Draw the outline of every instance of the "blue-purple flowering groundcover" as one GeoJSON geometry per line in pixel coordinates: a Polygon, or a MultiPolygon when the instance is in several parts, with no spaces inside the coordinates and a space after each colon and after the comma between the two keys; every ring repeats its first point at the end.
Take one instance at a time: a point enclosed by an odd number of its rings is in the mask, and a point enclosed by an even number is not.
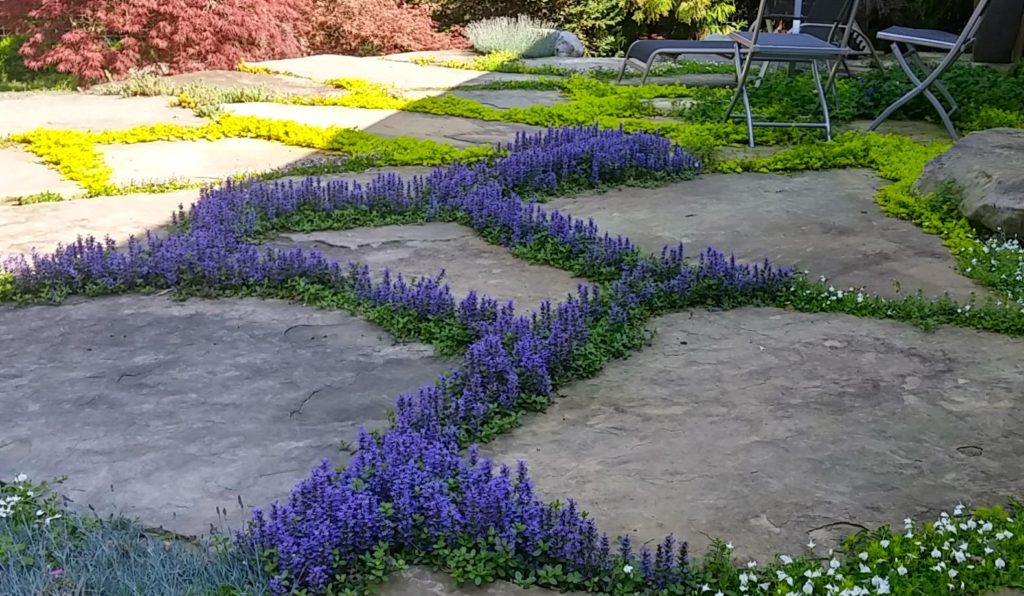
{"type": "Polygon", "coordinates": [[[543,209],[534,199],[569,189],[697,175],[702,163],[658,135],[583,127],[519,136],[494,163],[457,164],[408,181],[386,174],[365,185],[307,179],[300,183],[234,183],[208,190],[165,238],[151,234],[120,247],[86,238],[52,253],[6,261],[17,298],[58,299],[73,292],[90,294],[170,288],[187,293],[281,295],[260,291],[311,283],[334,290],[361,305],[409,315],[425,321],[450,321],[465,331],[467,348],[461,365],[431,385],[396,400],[393,426],[380,436],[361,433],[357,453],[344,470],[333,470],[326,461],[295,488],[289,500],[256,513],[249,528],[236,539],[261,548],[271,572],[273,593],[359,590],[380,579],[394,557],[438,565],[464,580],[515,579],[561,587],[623,593],[680,586],[687,576],[687,546],[669,537],[652,552],[644,547],[635,552],[627,539],[611,541],[572,502],[547,504],[535,495],[525,467],[496,469],[470,445],[525,409],[543,409],[556,385],[596,371],[604,361],[634,346],[647,318],[668,310],[704,304],[731,306],[769,299],[787,288],[792,273],[770,267],[741,265],[710,248],[688,262],[680,245],[655,256],[643,254],[628,239],[601,234],[594,223],[543,209]],[[547,302],[531,315],[517,315],[512,305],[472,293],[458,302],[439,277],[408,281],[397,275],[374,282],[365,266],[332,263],[316,252],[262,248],[253,239],[276,230],[397,220],[443,219],[462,222],[520,255],[571,270],[593,281],[557,305],[547,302]]]}

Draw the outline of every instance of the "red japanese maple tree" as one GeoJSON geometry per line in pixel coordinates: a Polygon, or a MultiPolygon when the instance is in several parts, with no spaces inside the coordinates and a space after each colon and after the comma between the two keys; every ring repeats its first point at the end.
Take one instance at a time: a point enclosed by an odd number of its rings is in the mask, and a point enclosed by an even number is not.
{"type": "Polygon", "coordinates": [[[200,69],[232,69],[241,61],[299,56],[304,50],[308,24],[309,0],[36,0],[28,14],[29,38],[20,51],[28,67],[54,66],[58,71],[75,73],[87,81],[124,74],[132,68],[155,64],[163,65],[171,73],[200,69]]]}

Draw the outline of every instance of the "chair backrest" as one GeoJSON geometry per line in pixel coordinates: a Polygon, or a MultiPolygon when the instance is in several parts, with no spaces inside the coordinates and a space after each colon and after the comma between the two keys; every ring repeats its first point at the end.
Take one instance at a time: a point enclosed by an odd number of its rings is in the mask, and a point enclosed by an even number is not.
{"type": "MultiPolygon", "coordinates": [[[[842,31],[843,35],[839,47],[847,48],[861,0],[804,0],[806,17],[807,22],[832,24],[832,30],[827,39],[832,40],[836,31],[842,31]]],[[[756,45],[758,37],[767,14],[769,14],[769,4],[775,6],[778,0],[761,0],[752,33],[752,44],[756,45]]],[[[981,0],[985,3],[989,0],[981,0]]]]}
{"type": "Polygon", "coordinates": [[[973,42],[978,30],[982,23],[987,10],[990,4],[990,0],[979,0],[973,12],[959,38],[957,44],[958,47],[962,47],[973,42]]]}

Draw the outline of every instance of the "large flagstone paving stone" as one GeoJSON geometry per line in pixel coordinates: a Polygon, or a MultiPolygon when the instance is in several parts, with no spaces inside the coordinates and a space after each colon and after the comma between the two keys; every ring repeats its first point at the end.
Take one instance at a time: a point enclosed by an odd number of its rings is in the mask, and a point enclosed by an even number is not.
{"type": "Polygon", "coordinates": [[[0,148],[0,170],[3,174],[0,178],[0,203],[9,198],[14,198],[46,192],[51,192],[66,196],[84,195],[84,190],[76,183],[66,180],[55,170],[47,166],[36,156],[16,146],[0,148]]]}
{"type": "Polygon", "coordinates": [[[0,309],[0,469],[40,479],[68,475],[62,490],[80,509],[91,504],[103,515],[117,510],[182,534],[198,534],[217,521],[217,506],[231,512],[234,528],[242,521],[238,497],[248,506],[265,507],[274,499],[282,498],[325,457],[340,465],[350,456],[339,448],[339,441],[354,441],[359,426],[386,427],[385,413],[397,395],[432,381],[453,363],[434,356],[431,347],[419,344],[396,345],[386,333],[361,320],[336,311],[323,311],[277,301],[227,299],[178,301],[156,296],[122,296],[55,306],[0,309]]]}
{"type": "Polygon", "coordinates": [[[51,252],[57,244],[73,242],[80,236],[110,237],[119,243],[126,242],[130,236],[143,236],[147,230],[156,230],[170,223],[172,214],[181,206],[188,208],[199,196],[199,189],[187,189],[168,193],[127,195],[35,204],[20,206],[0,206],[0,257],[19,254],[28,254],[35,248],[44,253],[51,252]]]}
{"type": "Polygon", "coordinates": [[[318,150],[287,145],[270,141],[244,138],[228,138],[212,141],[160,141],[123,145],[98,145],[98,149],[114,172],[112,181],[116,184],[124,184],[151,181],[164,181],[174,179],[205,182],[220,182],[234,174],[261,172],[286,166],[318,154],[318,150]]]}
{"type": "Polygon", "coordinates": [[[196,116],[190,111],[170,106],[168,97],[128,97],[104,96],[76,93],[31,93],[12,96],[0,96],[0,138],[10,134],[27,132],[40,128],[102,131],[128,129],[135,126],[157,124],[171,124],[199,126],[209,122],[196,116]]]}
{"type": "Polygon", "coordinates": [[[430,223],[422,225],[388,226],[373,228],[360,228],[339,232],[291,233],[282,235],[273,245],[282,248],[298,246],[320,252],[330,259],[343,263],[354,262],[368,265],[372,273],[379,278],[385,268],[407,277],[432,277],[444,270],[444,280],[451,288],[456,300],[461,300],[471,289],[502,301],[514,300],[517,312],[525,313],[535,309],[545,298],[559,303],[570,293],[575,292],[580,282],[569,273],[552,267],[532,264],[511,255],[507,249],[487,243],[471,229],[454,223],[430,223]]]}
{"type": "Polygon", "coordinates": [[[811,535],[825,551],[844,533],[886,522],[902,527],[902,518],[931,519],[961,500],[968,505],[994,504],[1024,491],[1024,439],[1018,430],[1024,425],[1024,340],[949,327],[929,334],[903,324],[837,315],[811,315],[772,309],[744,309],[725,312],[686,312],[656,318],[654,344],[626,360],[613,362],[592,379],[569,385],[546,413],[525,418],[522,426],[485,447],[502,462],[527,461],[540,494],[550,499],[575,498],[609,534],[626,533],[642,542],[673,533],[701,553],[709,542],[704,534],[734,542],[737,554],[763,559],[778,552],[799,554],[811,535]]]}
{"type": "Polygon", "coordinates": [[[872,199],[876,189],[886,183],[866,170],[833,170],[782,175],[752,173],[703,175],[694,180],[654,189],[626,188],[605,193],[593,193],[551,201],[548,205],[578,217],[593,217],[603,231],[627,236],[645,250],[659,252],[663,246],[682,241],[692,257],[708,246],[734,253],[742,260],[761,261],[767,257],[778,266],[792,266],[808,271],[811,278],[825,275],[838,287],[865,287],[872,292],[889,296],[897,295],[897,285],[904,295],[921,290],[932,296],[946,292],[963,299],[974,293],[982,294],[985,290],[955,271],[955,261],[938,236],[926,234],[913,224],[886,216],[872,199]]]}
{"type": "Polygon", "coordinates": [[[222,106],[226,112],[238,115],[293,121],[303,124],[322,127],[354,128],[385,137],[406,136],[443,142],[460,147],[507,142],[512,141],[518,131],[536,132],[543,129],[533,126],[392,110],[378,110],[332,106],[309,106],[280,104],[268,102],[250,102],[222,106]]]}

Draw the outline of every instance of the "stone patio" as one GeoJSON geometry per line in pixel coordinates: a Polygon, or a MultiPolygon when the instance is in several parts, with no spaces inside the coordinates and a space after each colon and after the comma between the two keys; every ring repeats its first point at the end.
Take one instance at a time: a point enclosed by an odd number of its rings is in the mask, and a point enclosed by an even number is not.
{"type": "Polygon", "coordinates": [[[350,455],[339,442],[354,442],[358,426],[385,427],[385,413],[398,394],[431,382],[453,363],[434,356],[431,347],[415,344],[396,345],[387,333],[338,311],[324,311],[277,301],[227,299],[175,301],[159,296],[122,296],[85,301],[77,300],[60,307],[0,308],[0,410],[0,469],[41,479],[67,475],[62,490],[80,509],[92,504],[102,516],[118,511],[181,534],[200,534],[218,523],[217,507],[228,511],[233,528],[244,519],[237,502],[261,508],[288,493],[323,457],[341,465],[350,455]]]}
{"type": "Polygon", "coordinates": [[[610,535],[630,534],[637,543],[660,539],[671,532],[690,541],[695,553],[702,553],[710,536],[733,542],[737,555],[763,561],[777,552],[797,555],[811,536],[824,552],[849,532],[886,523],[900,527],[903,518],[932,519],[961,500],[969,507],[1004,500],[1024,491],[1024,439],[1017,430],[1024,422],[1019,393],[1024,379],[1024,340],[958,329],[925,333],[903,324],[837,315],[808,315],[772,309],[744,309],[725,312],[686,312],[661,317],[652,324],[657,333],[652,346],[625,360],[613,362],[594,378],[572,384],[545,414],[526,418],[522,427],[484,447],[505,463],[525,459],[540,493],[550,499],[574,498],[610,535]]]}
{"type": "MultiPolygon", "coordinates": [[[[712,536],[733,541],[738,556],[765,559],[777,552],[800,553],[811,536],[823,551],[857,529],[933,516],[960,501],[972,506],[1003,502],[1024,492],[1021,396],[1024,340],[956,328],[925,332],[894,322],[763,309],[674,313],[652,321],[653,345],[563,389],[554,406],[483,448],[502,462],[527,461],[539,493],[550,499],[575,498],[609,534],[626,533],[645,543],[673,532],[700,554],[712,536]]],[[[63,491],[81,508],[91,504],[102,514],[120,511],[186,536],[208,532],[224,511],[234,528],[245,518],[239,507],[262,507],[288,493],[323,457],[342,465],[359,425],[382,429],[395,396],[432,381],[458,360],[437,357],[425,344],[397,344],[383,330],[346,314],[277,301],[231,299],[174,301],[168,295],[133,295],[75,300],[61,306],[0,307],[0,469],[39,478],[68,475],[63,491]]],[[[554,199],[544,207],[595,220],[602,231],[627,236],[648,252],[683,241],[691,256],[710,245],[749,261],[764,259],[889,297],[920,291],[932,296],[985,297],[985,290],[955,271],[955,262],[939,238],[882,213],[871,197],[885,182],[866,170],[835,170],[793,174],[711,174],[660,188],[626,188],[554,199]]],[[[377,277],[385,267],[406,277],[444,275],[457,299],[471,290],[515,303],[517,312],[529,312],[545,299],[560,300],[582,281],[558,269],[527,263],[458,224],[432,223],[277,236],[268,245],[319,251],[333,261],[366,263],[377,277]]],[[[564,102],[558,92],[458,89],[459,85],[536,79],[531,76],[416,66],[408,55],[377,58],[326,56],[258,63],[288,76],[215,71],[169,78],[235,89],[259,85],[283,94],[322,95],[339,93],[324,81],[345,76],[396,86],[412,98],[450,93],[500,109],[564,102]]],[[[20,206],[0,203],[0,256],[46,252],[81,235],[109,236],[120,243],[151,230],[160,234],[179,205],[189,208],[201,191],[192,189],[170,193],[117,196],[20,206]]],[[[253,139],[101,146],[116,183],[177,180],[215,182],[236,174],[274,169],[321,156],[321,152],[253,139]]],[[[9,94],[0,96],[0,136],[37,129],[116,130],[144,124],[203,124],[207,122],[159,97],[126,99],[86,94],[9,94]]],[[[224,106],[228,113],[434,140],[460,147],[503,142],[537,127],[387,110],[248,103],[224,106]]],[[[85,192],[14,144],[0,150],[0,199],[43,192],[77,197],[85,192]]],[[[380,592],[386,595],[537,596],[547,592],[500,582],[482,589],[459,588],[445,575],[415,566],[391,577],[380,592]]],[[[927,123],[888,123],[888,130],[924,141],[945,140],[941,130],[927,123]]],[[[381,171],[325,176],[367,182],[381,171]]],[[[412,177],[431,168],[385,168],[412,177]]],[[[608,67],[612,61],[583,60],[578,68],[608,67]]]]}

